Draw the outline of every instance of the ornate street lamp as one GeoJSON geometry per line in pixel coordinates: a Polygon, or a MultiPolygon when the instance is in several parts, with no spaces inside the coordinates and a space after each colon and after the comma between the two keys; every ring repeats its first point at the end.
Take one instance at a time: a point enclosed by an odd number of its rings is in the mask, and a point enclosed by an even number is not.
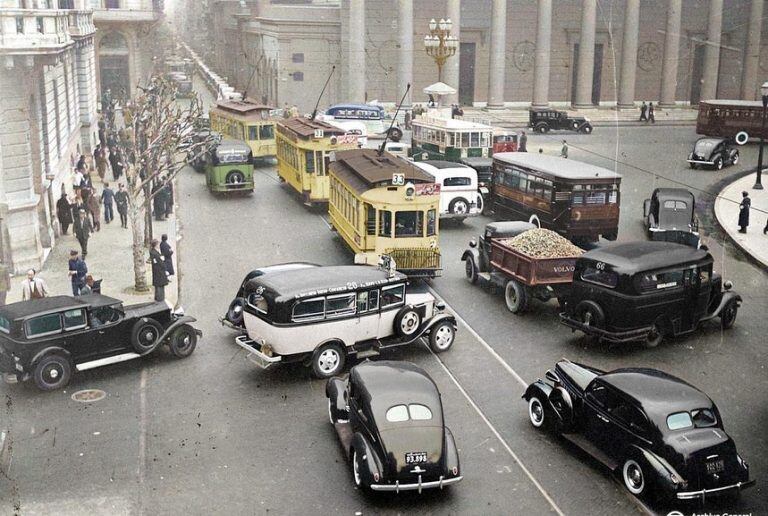
{"type": "Polygon", "coordinates": [[[763,150],[766,128],[766,114],[768,111],[768,80],[761,85],[762,107],[763,105],[762,115],[762,119],[760,137],[760,143],[758,157],[758,162],[756,182],[752,189],[762,190],[763,186],[761,182],[763,163],[763,150]]]}
{"type": "Polygon", "coordinates": [[[437,65],[438,69],[438,80],[442,82],[442,69],[447,59],[455,54],[459,45],[458,38],[451,36],[452,22],[450,19],[440,19],[438,23],[435,19],[430,19],[429,26],[430,33],[424,37],[425,50],[428,55],[433,58],[437,65]]]}

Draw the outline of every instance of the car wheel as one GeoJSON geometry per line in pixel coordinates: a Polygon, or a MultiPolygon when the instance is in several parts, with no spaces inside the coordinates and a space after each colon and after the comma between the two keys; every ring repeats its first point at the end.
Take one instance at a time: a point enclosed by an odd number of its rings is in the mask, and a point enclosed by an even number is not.
{"type": "Polygon", "coordinates": [[[695,170],[697,168],[697,164],[692,162],[689,163],[690,168],[695,170]]]}
{"type": "Polygon", "coordinates": [[[235,170],[231,170],[226,176],[225,180],[226,184],[231,185],[242,185],[245,181],[245,175],[241,171],[235,170]]]}
{"type": "Polygon", "coordinates": [[[539,133],[543,134],[549,131],[549,126],[545,123],[539,123],[535,126],[534,130],[539,133]]]}
{"type": "Polygon", "coordinates": [[[59,389],[67,385],[70,380],[72,371],[70,362],[66,357],[56,354],[52,354],[42,358],[37,364],[33,373],[34,380],[36,385],[40,390],[47,391],[51,391],[59,389]]]}
{"type": "Polygon", "coordinates": [[[243,314],[245,299],[241,297],[236,297],[229,306],[226,316],[226,320],[232,324],[236,326],[242,327],[244,315],[243,314]]]}
{"type": "Polygon", "coordinates": [[[478,194],[477,197],[476,205],[477,211],[479,214],[483,214],[485,206],[484,204],[484,200],[482,196],[482,194],[478,194]]]}
{"type": "Polygon", "coordinates": [[[421,325],[421,317],[414,307],[410,305],[407,305],[400,309],[395,318],[394,323],[394,330],[397,335],[402,338],[409,338],[415,336],[421,325]]]}
{"type": "Polygon", "coordinates": [[[577,121],[573,121],[571,124],[571,129],[575,131],[579,129],[579,122],[577,121]]]}
{"type": "Polygon", "coordinates": [[[739,161],[739,153],[740,152],[736,151],[733,156],[731,160],[732,165],[737,165],[739,161]]]}
{"type": "Polygon", "coordinates": [[[586,134],[590,134],[593,130],[593,126],[590,125],[592,124],[587,124],[582,127],[581,131],[586,134]]]}
{"type": "Polygon", "coordinates": [[[352,460],[351,462],[353,477],[354,482],[356,487],[360,488],[362,490],[367,491],[368,487],[363,481],[360,467],[358,454],[357,450],[353,450],[352,460]]]}
{"type": "Polygon", "coordinates": [[[345,351],[339,343],[333,342],[324,345],[317,349],[313,355],[312,364],[313,373],[317,378],[324,379],[330,378],[340,373],[344,368],[346,357],[345,351]]]}
{"type": "Polygon", "coordinates": [[[465,263],[465,274],[467,279],[471,284],[475,284],[478,279],[478,272],[476,264],[473,256],[467,256],[465,263]]]}
{"type": "Polygon", "coordinates": [[[548,423],[548,418],[544,404],[544,402],[540,399],[539,395],[534,395],[529,399],[528,406],[528,411],[530,422],[535,428],[544,429],[548,423]]]}
{"type": "Polygon", "coordinates": [[[664,332],[660,324],[658,322],[653,324],[645,339],[644,344],[645,348],[654,348],[658,346],[663,340],[664,336],[664,332]]]}
{"type": "Polygon", "coordinates": [[[632,459],[626,460],[622,469],[622,475],[625,486],[632,494],[639,496],[643,494],[645,490],[646,484],[643,470],[639,463],[632,459]]]}
{"type": "Polygon", "coordinates": [[[171,335],[169,345],[171,352],[178,358],[185,358],[192,354],[196,347],[197,339],[197,333],[193,327],[187,324],[183,324],[176,328],[171,335]]]}
{"type": "Polygon", "coordinates": [[[717,157],[714,162],[714,168],[717,170],[722,170],[723,166],[723,161],[722,157],[717,157]]]}
{"type": "Polygon", "coordinates": [[[393,127],[389,132],[389,138],[393,141],[395,142],[399,142],[402,138],[403,134],[402,130],[396,127],[393,127]]]}
{"type": "Polygon", "coordinates": [[[583,301],[578,304],[575,310],[576,318],[584,325],[596,328],[602,328],[605,322],[605,317],[602,308],[596,303],[592,301],[583,301]]]}
{"type": "Polygon", "coordinates": [[[509,311],[515,314],[522,313],[525,309],[527,305],[527,294],[524,286],[514,280],[509,280],[505,287],[505,299],[506,305],[509,311]]]}
{"type": "Polygon", "coordinates": [[[160,338],[163,332],[162,326],[155,320],[147,318],[141,318],[133,326],[131,334],[131,343],[134,349],[138,354],[143,355],[154,351],[160,343],[160,338]]]}
{"type": "Polygon", "coordinates": [[[454,198],[449,205],[449,213],[459,216],[464,215],[468,215],[470,210],[468,201],[462,197],[454,198]]]}
{"type": "Polygon", "coordinates": [[[722,329],[728,329],[732,328],[735,322],[737,314],[738,308],[736,301],[730,301],[723,309],[720,314],[721,324],[722,329]]]}
{"type": "Polygon", "coordinates": [[[453,324],[449,320],[445,320],[438,323],[430,330],[429,341],[430,347],[434,353],[439,353],[449,350],[455,339],[455,332],[453,324]]]}

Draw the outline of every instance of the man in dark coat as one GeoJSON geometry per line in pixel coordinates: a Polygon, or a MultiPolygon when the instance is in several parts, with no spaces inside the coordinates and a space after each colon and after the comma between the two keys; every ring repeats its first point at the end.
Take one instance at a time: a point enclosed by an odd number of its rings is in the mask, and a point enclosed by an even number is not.
{"type": "Polygon", "coordinates": [[[165,220],[165,213],[166,209],[165,204],[166,193],[164,188],[160,181],[155,181],[152,190],[153,209],[155,220],[160,221],[165,220]]]}
{"type": "Polygon", "coordinates": [[[169,179],[164,187],[165,213],[166,218],[170,216],[173,212],[173,187],[172,183],[169,179]]]}
{"type": "Polygon", "coordinates": [[[161,241],[159,246],[160,252],[163,257],[165,263],[165,267],[168,274],[168,276],[173,276],[175,272],[173,265],[172,256],[174,252],[171,247],[168,241],[168,235],[164,233],[161,237],[161,241]]]}
{"type": "Polygon", "coordinates": [[[115,194],[113,190],[110,187],[108,182],[105,182],[101,197],[101,201],[104,207],[104,217],[105,223],[109,224],[114,218],[113,205],[115,194]]]}
{"type": "Polygon", "coordinates": [[[519,138],[519,142],[518,151],[521,152],[527,152],[527,136],[525,132],[526,131],[522,131],[520,136],[519,138]]]}
{"type": "Polygon", "coordinates": [[[151,248],[149,252],[149,263],[151,263],[152,271],[152,284],[155,290],[155,293],[154,297],[155,301],[165,301],[165,287],[168,283],[168,279],[164,262],[162,256],[158,250],[158,242],[156,238],[151,241],[151,248]]]}
{"type": "Polygon", "coordinates": [[[68,228],[73,221],[72,208],[65,192],[62,192],[62,194],[56,205],[56,209],[57,217],[61,226],[62,234],[64,235],[68,234],[68,228]]]}
{"type": "Polygon", "coordinates": [[[648,121],[647,112],[648,107],[645,101],[643,101],[640,108],[640,116],[639,121],[648,121]]]}
{"type": "Polygon", "coordinates": [[[749,222],[749,212],[751,205],[751,199],[750,199],[747,191],[743,191],[742,194],[743,198],[740,204],[740,208],[738,220],[738,225],[740,226],[739,233],[746,233],[749,222]]]}
{"type": "Polygon", "coordinates": [[[128,195],[124,188],[124,185],[120,182],[118,191],[115,195],[115,201],[118,213],[119,213],[121,221],[121,225],[123,228],[127,228],[128,195]]]}
{"type": "Polygon", "coordinates": [[[88,271],[87,266],[84,260],[80,258],[77,251],[73,249],[70,251],[69,268],[69,274],[71,281],[73,295],[76,296],[80,295],[80,290],[85,284],[86,275],[88,271]]]}
{"type": "Polygon", "coordinates": [[[74,229],[76,237],[81,247],[83,260],[87,255],[87,246],[91,233],[93,233],[93,226],[89,217],[88,217],[85,209],[80,209],[76,220],[74,229]]]}
{"type": "Polygon", "coordinates": [[[648,108],[648,121],[652,123],[655,123],[655,116],[653,102],[650,102],[648,108]]]}
{"type": "Polygon", "coordinates": [[[119,150],[115,147],[110,147],[110,151],[109,160],[114,180],[118,180],[122,174],[123,169],[122,158],[119,150]]]}

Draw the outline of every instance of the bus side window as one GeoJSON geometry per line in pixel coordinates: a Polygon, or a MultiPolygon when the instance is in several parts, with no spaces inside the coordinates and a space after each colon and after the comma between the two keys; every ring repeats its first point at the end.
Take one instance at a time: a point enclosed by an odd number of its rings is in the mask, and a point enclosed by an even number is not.
{"type": "Polygon", "coordinates": [[[375,289],[368,292],[368,310],[377,310],[379,307],[379,289],[375,289]]]}
{"type": "Polygon", "coordinates": [[[391,225],[392,221],[392,211],[379,210],[379,236],[384,237],[392,237],[392,229],[391,225]]]}

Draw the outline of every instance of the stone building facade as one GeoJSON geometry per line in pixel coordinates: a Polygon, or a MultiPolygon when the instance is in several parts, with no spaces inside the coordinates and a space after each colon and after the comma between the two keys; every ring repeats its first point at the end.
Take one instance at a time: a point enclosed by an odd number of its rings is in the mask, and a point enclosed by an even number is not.
{"type": "Polygon", "coordinates": [[[458,89],[460,102],[480,106],[571,104],[583,108],[600,105],[629,107],[642,100],[660,102],[665,105],[694,104],[706,97],[755,99],[760,85],[768,76],[768,23],[763,0],[355,0],[326,1],[212,0],[209,32],[218,36],[210,64],[241,90],[251,78],[248,92],[257,98],[266,96],[272,104],[295,103],[303,110],[310,110],[332,66],[337,68],[323,104],[377,99],[390,102],[399,98],[406,82],[412,83],[413,101],[423,101],[422,88],[437,81],[437,67],[424,50],[423,40],[430,20],[451,17],[460,40],[460,52],[448,60],[443,80],[458,89]]]}

